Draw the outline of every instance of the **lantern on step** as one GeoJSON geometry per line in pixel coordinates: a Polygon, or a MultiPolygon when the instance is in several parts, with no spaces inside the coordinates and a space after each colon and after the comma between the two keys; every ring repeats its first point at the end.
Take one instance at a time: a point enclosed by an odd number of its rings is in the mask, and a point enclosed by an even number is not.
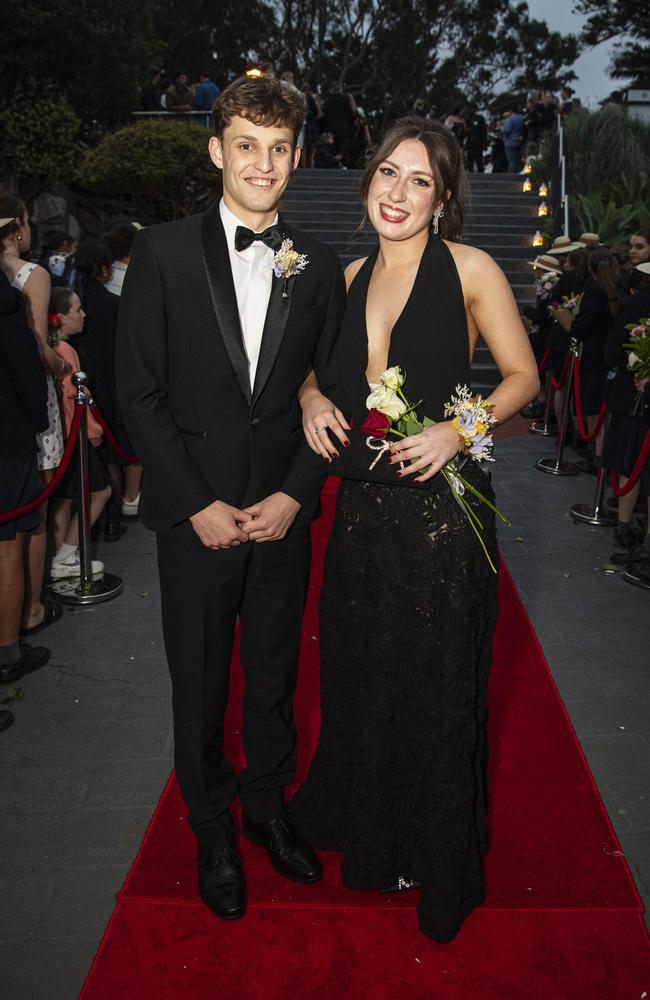
{"type": "Polygon", "coordinates": [[[544,243],[544,239],[540,231],[537,230],[532,240],[532,247],[542,247],[544,243]]]}
{"type": "Polygon", "coordinates": [[[262,78],[264,75],[263,71],[257,66],[253,65],[246,70],[245,75],[250,78],[262,78]]]}
{"type": "Polygon", "coordinates": [[[542,182],[539,187],[538,193],[539,197],[546,198],[548,195],[548,187],[546,183],[542,182]]]}
{"type": "Polygon", "coordinates": [[[532,183],[530,177],[526,177],[523,182],[522,186],[522,190],[525,194],[532,191],[532,183]]]}
{"type": "Polygon", "coordinates": [[[548,207],[546,201],[542,201],[538,208],[538,217],[544,217],[548,216],[548,207]]]}
{"type": "Polygon", "coordinates": [[[524,164],[523,173],[526,174],[531,174],[532,172],[532,164],[528,162],[524,164]]]}

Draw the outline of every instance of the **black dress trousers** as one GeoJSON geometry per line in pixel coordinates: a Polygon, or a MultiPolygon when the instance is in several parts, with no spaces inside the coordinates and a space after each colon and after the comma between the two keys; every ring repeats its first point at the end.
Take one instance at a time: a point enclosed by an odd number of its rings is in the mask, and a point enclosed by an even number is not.
{"type": "Polygon", "coordinates": [[[292,709],[296,679],[302,619],[308,585],[311,547],[309,527],[294,527],[283,541],[248,543],[235,548],[215,551],[204,546],[187,523],[172,534],[157,534],[164,640],[172,680],[175,741],[175,767],[181,791],[189,809],[189,823],[202,843],[221,843],[234,824],[228,807],[238,790],[246,814],[260,823],[278,816],[284,804],[283,789],[294,778],[296,763],[296,734],[292,709]],[[243,713],[243,747],[248,765],[238,777],[224,754],[223,718],[228,697],[232,644],[237,617],[241,622],[241,657],[245,678],[243,713]]]}

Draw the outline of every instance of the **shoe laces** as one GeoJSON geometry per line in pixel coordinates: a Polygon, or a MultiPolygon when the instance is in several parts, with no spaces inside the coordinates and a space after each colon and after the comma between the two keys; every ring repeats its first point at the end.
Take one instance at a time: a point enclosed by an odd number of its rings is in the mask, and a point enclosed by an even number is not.
{"type": "Polygon", "coordinates": [[[240,856],[237,852],[231,845],[226,844],[224,845],[215,845],[210,848],[206,857],[206,861],[213,867],[219,864],[225,859],[241,867],[242,861],[240,856]]]}

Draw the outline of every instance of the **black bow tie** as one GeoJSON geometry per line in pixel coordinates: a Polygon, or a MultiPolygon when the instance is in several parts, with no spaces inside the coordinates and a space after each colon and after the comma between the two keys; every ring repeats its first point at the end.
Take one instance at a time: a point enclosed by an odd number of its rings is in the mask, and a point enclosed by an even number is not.
{"type": "Polygon", "coordinates": [[[261,242],[272,249],[278,251],[284,238],[281,226],[277,224],[266,229],[260,233],[255,233],[251,229],[241,226],[237,226],[235,233],[235,249],[240,252],[246,249],[254,242],[261,242]]]}

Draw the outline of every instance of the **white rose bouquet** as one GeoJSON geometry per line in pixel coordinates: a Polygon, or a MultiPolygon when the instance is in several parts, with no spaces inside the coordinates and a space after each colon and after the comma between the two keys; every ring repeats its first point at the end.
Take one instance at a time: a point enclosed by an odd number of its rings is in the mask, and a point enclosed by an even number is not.
{"type": "MultiPolygon", "coordinates": [[[[370,383],[371,392],[366,401],[369,412],[361,431],[366,434],[366,446],[377,453],[369,468],[372,470],[381,458],[390,451],[391,443],[387,439],[389,434],[401,438],[412,436],[435,424],[430,417],[418,418],[416,411],[422,400],[412,405],[403,393],[405,375],[397,365],[382,373],[379,383],[370,383]]],[[[458,385],[450,401],[445,406],[445,417],[453,416],[453,423],[462,439],[461,451],[478,462],[493,461],[493,440],[490,428],[497,422],[491,411],[491,405],[480,396],[473,397],[467,386],[458,385]]],[[[483,524],[465,497],[466,492],[471,493],[489,508],[508,526],[508,520],[478,490],[461,475],[452,461],[439,470],[450,487],[455,499],[465,514],[483,549],[492,571],[496,570],[482,537],[483,524]]]]}

